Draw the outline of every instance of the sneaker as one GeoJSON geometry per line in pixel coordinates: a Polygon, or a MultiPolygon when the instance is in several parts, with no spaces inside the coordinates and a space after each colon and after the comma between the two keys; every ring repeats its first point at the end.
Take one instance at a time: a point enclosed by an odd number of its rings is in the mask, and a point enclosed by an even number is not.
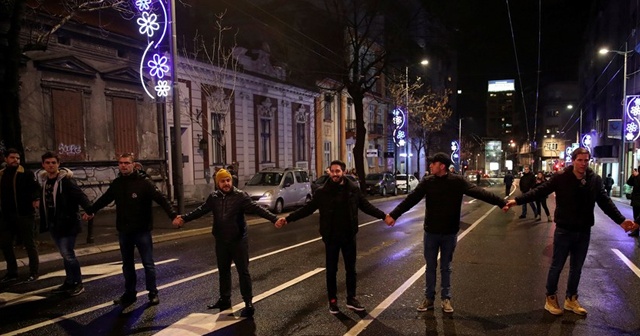
{"type": "Polygon", "coordinates": [[[445,313],[452,313],[454,310],[452,306],[451,301],[450,299],[443,299],[441,304],[442,308],[445,313]]]}
{"type": "Polygon", "coordinates": [[[541,216],[539,215],[538,214],[535,218],[536,221],[540,221],[541,220],[541,216]]]}
{"type": "Polygon", "coordinates": [[[562,315],[563,311],[559,306],[556,295],[547,295],[545,304],[544,309],[546,310],[553,315],[562,315]]]}
{"type": "Polygon", "coordinates": [[[17,275],[7,274],[1,280],[0,278],[0,283],[6,283],[18,280],[18,279],[17,275]]]}
{"type": "Polygon", "coordinates": [[[137,298],[135,294],[128,294],[126,293],[113,301],[115,305],[120,305],[125,307],[131,305],[137,301],[137,298]]]}
{"type": "Polygon", "coordinates": [[[74,285],[70,285],[70,288],[66,291],[67,295],[71,297],[76,296],[84,292],[84,288],[82,283],[78,283],[74,285]]]}
{"type": "Polygon", "coordinates": [[[157,292],[151,292],[148,294],[149,304],[149,305],[153,306],[154,305],[158,305],[160,302],[157,292]]]}
{"type": "Polygon", "coordinates": [[[25,281],[27,283],[29,283],[37,281],[39,277],[37,274],[33,274],[29,276],[25,281]]]}
{"type": "Polygon", "coordinates": [[[329,302],[329,312],[332,314],[337,314],[340,312],[337,303],[337,299],[331,299],[329,302]]]}
{"type": "Polygon", "coordinates": [[[434,300],[433,300],[426,298],[425,298],[419,306],[418,304],[417,311],[423,312],[425,311],[434,309],[434,300]]]}
{"type": "Polygon", "coordinates": [[[347,307],[353,310],[358,311],[364,311],[365,309],[355,297],[351,298],[348,298],[347,301],[347,307]]]}
{"type": "Polygon", "coordinates": [[[565,298],[564,305],[564,309],[567,310],[574,312],[575,314],[582,315],[586,315],[587,313],[586,309],[583,308],[580,304],[577,298],[577,295],[573,295],[570,297],[565,298]]]}
{"type": "Polygon", "coordinates": [[[221,311],[226,310],[231,308],[231,302],[229,298],[220,298],[216,303],[208,305],[207,308],[208,309],[218,309],[221,311]]]}
{"type": "Polygon", "coordinates": [[[254,313],[255,313],[255,309],[252,303],[245,303],[245,307],[241,310],[240,316],[245,318],[249,318],[253,317],[254,313]]]}
{"type": "Polygon", "coordinates": [[[57,294],[67,293],[73,286],[72,284],[64,282],[61,286],[60,286],[53,290],[52,293],[57,294]]]}
{"type": "Polygon", "coordinates": [[[517,218],[521,219],[525,219],[526,217],[526,215],[522,215],[517,218]]]}
{"type": "Polygon", "coordinates": [[[553,220],[549,215],[547,218],[547,222],[553,222],[553,220]]]}

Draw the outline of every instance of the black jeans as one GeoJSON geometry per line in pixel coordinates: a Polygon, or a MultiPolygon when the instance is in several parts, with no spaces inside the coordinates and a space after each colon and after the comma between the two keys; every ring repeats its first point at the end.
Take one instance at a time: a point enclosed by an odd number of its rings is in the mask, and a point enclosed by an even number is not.
{"type": "Polygon", "coordinates": [[[347,298],[354,298],[356,295],[356,272],[355,268],[356,260],[356,240],[354,236],[352,239],[348,239],[344,242],[335,242],[325,241],[326,259],[326,279],[328,295],[329,300],[333,299],[337,299],[337,279],[336,281],[338,263],[340,251],[342,251],[342,254],[345,266],[346,276],[347,298]]]}
{"type": "Polygon", "coordinates": [[[35,226],[34,215],[21,216],[15,215],[3,215],[0,233],[0,244],[7,266],[7,275],[17,276],[18,267],[14,251],[13,243],[17,235],[28,252],[30,275],[38,275],[39,258],[35,242],[35,237],[36,233],[35,226]]]}
{"type": "Polygon", "coordinates": [[[549,215],[550,217],[550,212],[546,203],[546,198],[547,197],[536,200],[536,204],[538,211],[538,215],[541,215],[542,211],[543,208],[548,219],[549,215]]]}
{"type": "Polygon", "coordinates": [[[120,233],[119,238],[120,249],[123,265],[122,267],[125,280],[125,295],[135,296],[137,294],[136,285],[137,281],[134,256],[135,248],[137,247],[145,273],[145,277],[146,289],[151,293],[157,293],[158,291],[156,284],[156,272],[153,257],[153,245],[151,231],[128,234],[120,233]]]}
{"type": "Polygon", "coordinates": [[[239,278],[240,286],[240,291],[244,302],[249,303],[252,301],[252,286],[251,277],[249,271],[248,238],[232,241],[216,240],[215,247],[219,273],[219,288],[220,298],[225,299],[230,299],[231,295],[231,263],[235,263],[239,278]]]}

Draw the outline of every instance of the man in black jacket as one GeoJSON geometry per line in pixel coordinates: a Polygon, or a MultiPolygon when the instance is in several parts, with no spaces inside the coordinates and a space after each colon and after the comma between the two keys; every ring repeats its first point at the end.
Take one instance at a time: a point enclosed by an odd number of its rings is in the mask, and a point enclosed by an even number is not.
{"type": "Polygon", "coordinates": [[[514,179],[514,177],[511,171],[507,171],[504,177],[503,181],[505,185],[505,195],[507,196],[511,195],[510,194],[514,179]]]}
{"type": "Polygon", "coordinates": [[[152,200],[162,207],[170,218],[174,219],[177,215],[166,197],[156,188],[150,180],[135,172],[134,165],[134,158],[132,154],[122,154],[118,160],[119,176],[113,180],[109,187],[87,212],[85,219],[90,219],[96,212],[114,201],[116,206],[116,227],[119,234],[120,249],[123,265],[123,275],[125,279],[125,293],[113,302],[127,307],[137,300],[136,284],[137,280],[134,259],[134,251],[137,246],[145,273],[145,280],[150,305],[155,305],[159,303],[155,266],[153,258],[153,245],[151,233],[153,227],[152,200]]]}
{"type": "Polygon", "coordinates": [[[201,217],[209,212],[213,212],[213,221],[212,232],[216,243],[215,247],[219,273],[219,288],[220,296],[217,302],[207,306],[207,308],[225,310],[231,308],[231,263],[235,263],[239,278],[241,292],[245,305],[241,312],[241,317],[253,317],[255,310],[252,302],[253,296],[251,279],[248,267],[249,262],[247,226],[245,218],[245,212],[251,212],[268,220],[275,224],[277,216],[255,203],[248,194],[234,187],[232,174],[225,169],[219,169],[215,176],[217,190],[211,193],[203,204],[188,214],[179,216],[173,221],[174,225],[180,227],[185,223],[201,217]]]}
{"type": "Polygon", "coordinates": [[[84,290],[82,282],[81,268],[74,251],[77,236],[81,231],[81,221],[79,211],[79,205],[87,212],[91,205],[88,199],[72,178],[72,172],[66,168],[60,169],[59,156],[51,152],[47,152],[41,156],[44,171],[39,174],[42,190],[42,196],[40,206],[40,227],[42,232],[49,231],[62,257],[66,276],[63,284],[53,291],[56,293],[62,293],[72,296],[80,295],[84,290]]]}
{"type": "Polygon", "coordinates": [[[39,186],[34,174],[20,165],[20,153],[15,149],[8,149],[5,154],[6,167],[0,171],[0,208],[2,212],[2,220],[0,220],[0,244],[7,266],[7,273],[0,281],[2,283],[16,281],[18,268],[13,246],[16,235],[21,240],[28,253],[30,274],[26,281],[31,282],[38,279],[39,257],[35,242],[35,210],[39,205],[39,186]]]}
{"type": "MultiPolygon", "coordinates": [[[[631,198],[630,204],[633,210],[633,216],[635,220],[640,220],[640,175],[637,169],[634,169],[631,176],[627,180],[626,184],[632,187],[631,198]]],[[[639,236],[639,230],[634,230],[628,234],[630,236],[635,237],[639,236]]]]}
{"type": "Polygon", "coordinates": [[[589,245],[591,228],[594,224],[594,209],[596,202],[603,212],[626,231],[637,229],[638,225],[632,221],[623,217],[604,190],[601,177],[588,167],[590,152],[583,148],[578,148],[571,153],[573,165],[567,167],[560,173],[555,174],[546,182],[525,194],[508,201],[504,211],[517,204],[523,204],[546,196],[553,192],[556,192],[556,207],[554,216],[556,227],[554,235],[552,264],[549,269],[546,286],[546,296],[545,309],[553,315],[561,315],[563,311],[558,304],[556,293],[561,272],[568,257],[571,257],[569,274],[564,305],[564,309],[572,311],[579,315],[586,315],[587,311],[578,303],[578,287],[582,269],[587,253],[589,245]]]}
{"type": "MultiPolygon", "coordinates": [[[[522,177],[520,179],[519,186],[523,194],[534,188],[536,183],[536,178],[534,174],[530,170],[530,166],[524,166],[523,173],[522,177]]],[[[534,202],[529,202],[522,205],[522,212],[519,218],[522,219],[526,218],[527,214],[527,205],[530,205],[533,211],[534,217],[538,220],[540,220],[540,216],[539,209],[537,209],[534,202]]]]}
{"type": "Polygon", "coordinates": [[[423,179],[412,193],[389,213],[390,218],[386,221],[388,225],[393,226],[396,219],[409,210],[421,200],[425,199],[424,236],[424,255],[426,263],[426,276],[425,298],[417,308],[418,311],[426,311],[434,308],[437,259],[440,252],[441,288],[441,305],[444,312],[449,313],[453,312],[451,300],[451,264],[457,241],[457,234],[460,229],[460,218],[463,195],[467,195],[497,206],[502,207],[507,203],[502,198],[483,189],[467,181],[462,176],[448,173],[448,167],[452,163],[448,155],[444,153],[438,153],[429,159],[431,174],[423,179]]]}
{"type": "Polygon", "coordinates": [[[277,228],[281,227],[287,223],[301,219],[310,215],[319,209],[320,219],[319,230],[325,245],[326,257],[326,279],[330,313],[335,314],[339,313],[337,302],[337,271],[339,255],[341,251],[345,263],[347,295],[347,307],[360,312],[365,309],[356,298],[356,272],[355,268],[357,251],[356,240],[356,235],[358,231],[358,209],[376,218],[385,219],[385,213],[375,207],[365,199],[359,188],[350,180],[344,177],[346,164],[339,160],[333,160],[330,165],[330,179],[322,186],[316,190],[311,201],[275,224],[277,228]]]}

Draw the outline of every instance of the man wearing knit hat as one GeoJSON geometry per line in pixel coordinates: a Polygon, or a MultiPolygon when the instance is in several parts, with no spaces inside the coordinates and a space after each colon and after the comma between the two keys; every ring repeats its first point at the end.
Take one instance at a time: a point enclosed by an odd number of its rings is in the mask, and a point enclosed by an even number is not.
{"type": "Polygon", "coordinates": [[[198,218],[210,212],[213,212],[213,224],[212,233],[215,238],[215,246],[219,275],[219,291],[220,297],[216,303],[210,305],[206,308],[225,310],[231,308],[231,262],[235,263],[239,278],[241,294],[245,303],[245,307],[241,312],[241,317],[252,317],[255,311],[252,301],[252,285],[248,267],[249,263],[247,228],[246,220],[244,216],[245,212],[252,212],[274,223],[278,218],[274,214],[255,203],[248,194],[234,187],[231,174],[225,169],[221,169],[214,175],[217,189],[210,194],[205,202],[193,211],[185,215],[176,217],[172,224],[176,226],[181,226],[185,223],[198,218]]]}

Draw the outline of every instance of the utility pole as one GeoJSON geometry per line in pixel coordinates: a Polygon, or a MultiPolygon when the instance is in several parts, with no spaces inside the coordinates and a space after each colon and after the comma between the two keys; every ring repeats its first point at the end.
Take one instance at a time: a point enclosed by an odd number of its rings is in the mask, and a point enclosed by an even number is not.
{"type": "Polygon", "coordinates": [[[174,195],[177,202],[178,213],[184,213],[184,198],[183,175],[183,158],[181,136],[181,121],[179,99],[179,91],[177,71],[178,58],[177,57],[177,46],[176,19],[175,0],[171,0],[171,28],[172,32],[171,45],[172,64],[171,71],[172,81],[173,115],[174,137],[174,146],[172,149],[172,171],[174,190],[174,195]]]}

